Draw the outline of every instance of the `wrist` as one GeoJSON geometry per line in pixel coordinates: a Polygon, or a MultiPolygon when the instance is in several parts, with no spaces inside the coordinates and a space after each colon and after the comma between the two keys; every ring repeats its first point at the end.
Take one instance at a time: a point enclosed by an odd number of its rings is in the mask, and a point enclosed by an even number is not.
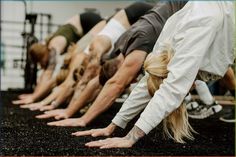
{"type": "Polygon", "coordinates": [[[52,101],[51,106],[52,104],[53,109],[54,109],[60,106],[60,105],[57,101],[53,100],[55,101],[52,101]]]}
{"type": "Polygon", "coordinates": [[[36,101],[37,100],[37,96],[34,94],[32,94],[31,98],[32,102],[36,101]]]}
{"type": "Polygon", "coordinates": [[[134,144],[140,139],[144,136],[145,136],[145,134],[141,129],[136,126],[134,126],[131,130],[124,138],[129,141],[130,141],[132,145],[134,144]]]}
{"type": "Polygon", "coordinates": [[[68,108],[66,108],[65,111],[67,116],[70,117],[74,114],[74,111],[72,109],[68,108]]]}
{"type": "Polygon", "coordinates": [[[83,116],[80,118],[80,120],[83,124],[84,127],[90,122],[83,116]]]}
{"type": "Polygon", "coordinates": [[[127,135],[122,138],[125,139],[127,144],[128,144],[132,147],[137,141],[135,141],[127,137],[128,133],[127,135]]]}
{"type": "Polygon", "coordinates": [[[113,133],[117,126],[113,123],[112,123],[108,125],[107,128],[107,129],[110,134],[113,133]]]}
{"type": "Polygon", "coordinates": [[[125,140],[129,141],[130,144],[133,145],[138,141],[138,139],[134,139],[130,137],[130,133],[127,134],[127,135],[123,137],[125,140]]]}
{"type": "Polygon", "coordinates": [[[47,102],[46,102],[43,100],[38,103],[42,106],[48,105],[47,104],[47,102]]]}

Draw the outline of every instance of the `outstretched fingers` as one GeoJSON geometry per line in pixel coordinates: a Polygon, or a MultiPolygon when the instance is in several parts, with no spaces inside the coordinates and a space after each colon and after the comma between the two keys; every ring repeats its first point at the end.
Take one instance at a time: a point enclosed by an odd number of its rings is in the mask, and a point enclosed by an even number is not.
{"type": "Polygon", "coordinates": [[[84,131],[80,131],[72,133],[71,135],[78,136],[89,136],[93,134],[94,130],[92,129],[90,130],[84,131]]]}
{"type": "Polygon", "coordinates": [[[56,116],[56,114],[50,113],[52,114],[44,112],[44,114],[38,115],[37,114],[36,118],[41,119],[45,119],[50,118],[56,116]]]}
{"type": "Polygon", "coordinates": [[[80,131],[73,133],[72,134],[72,135],[77,136],[90,136],[94,137],[103,136],[108,136],[111,134],[105,129],[107,128],[102,128],[104,129],[93,129],[85,131],[80,131]]]}
{"type": "Polygon", "coordinates": [[[111,138],[107,138],[107,139],[95,141],[89,142],[85,144],[85,146],[90,147],[102,147],[107,145],[108,143],[109,145],[110,139],[111,138]]]}
{"type": "Polygon", "coordinates": [[[52,126],[60,126],[73,127],[77,126],[81,127],[85,127],[86,125],[84,121],[82,120],[80,119],[82,118],[71,118],[69,119],[62,120],[58,121],[52,122],[47,123],[47,125],[52,126]]]}

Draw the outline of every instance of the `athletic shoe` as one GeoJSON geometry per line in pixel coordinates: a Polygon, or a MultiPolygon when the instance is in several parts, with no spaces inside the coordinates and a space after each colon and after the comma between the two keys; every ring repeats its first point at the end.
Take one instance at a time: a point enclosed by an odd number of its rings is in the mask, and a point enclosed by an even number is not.
{"type": "Polygon", "coordinates": [[[194,110],[199,106],[198,102],[194,101],[187,103],[186,106],[188,112],[190,112],[194,110]]]}
{"type": "Polygon", "coordinates": [[[220,105],[215,101],[212,105],[199,104],[199,106],[195,109],[191,111],[188,112],[189,117],[195,119],[204,119],[221,111],[222,110],[222,106],[220,105]]]}
{"type": "Polygon", "coordinates": [[[228,123],[235,123],[236,122],[235,115],[235,109],[232,109],[230,112],[225,114],[221,117],[220,118],[221,121],[228,123]]]}

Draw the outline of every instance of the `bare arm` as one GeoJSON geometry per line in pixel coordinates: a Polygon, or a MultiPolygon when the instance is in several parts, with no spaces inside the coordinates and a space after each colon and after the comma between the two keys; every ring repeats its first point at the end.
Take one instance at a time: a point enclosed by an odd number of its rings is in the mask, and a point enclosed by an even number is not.
{"type": "Polygon", "coordinates": [[[49,59],[47,67],[44,71],[40,77],[40,79],[36,88],[35,92],[33,94],[34,101],[40,98],[45,95],[52,90],[52,89],[56,84],[55,85],[56,81],[55,78],[52,77],[57,63],[57,58],[56,60],[57,53],[55,49],[52,49],[49,54],[49,59]]]}
{"type": "Polygon", "coordinates": [[[134,51],[126,57],[125,61],[117,72],[106,84],[99,95],[94,102],[90,108],[87,112],[83,117],[81,117],[85,122],[86,124],[90,122],[96,117],[103,112],[108,109],[119,95],[123,92],[127,85],[129,85],[133,79],[134,79],[141,68],[144,60],[146,56],[146,53],[142,51],[134,51]]]}
{"type": "MultiPolygon", "coordinates": [[[[100,149],[109,148],[129,148],[133,146],[138,140],[144,136],[145,136],[145,134],[141,129],[136,126],[134,126],[130,132],[124,137],[120,138],[116,137],[112,138],[108,138],[104,140],[95,141],[84,144],[88,147],[99,147],[100,149]]],[[[81,135],[94,134],[93,131],[90,131],[86,132],[78,132],[72,135],[78,135],[76,136],[83,134],[81,135]]],[[[102,134],[107,132],[103,129],[104,130],[97,130],[96,133],[100,135],[104,135],[102,134]],[[101,132],[103,133],[100,133],[101,132]]]]}
{"type": "Polygon", "coordinates": [[[99,83],[98,76],[97,76],[88,83],[84,90],[82,90],[76,91],[71,102],[67,108],[67,111],[69,115],[72,115],[77,111],[86,105],[92,99],[96,98],[96,97],[101,89],[101,85],[99,83]]]}
{"type": "Polygon", "coordinates": [[[91,80],[98,75],[98,74],[100,70],[100,66],[98,62],[94,59],[90,61],[86,68],[84,73],[82,77],[79,81],[76,88],[77,89],[81,91],[83,91],[86,86],[90,80],[91,80]]]}
{"type": "MultiPolygon", "coordinates": [[[[76,68],[82,66],[83,63],[86,62],[87,56],[85,54],[81,53],[80,53],[78,54],[77,54],[75,58],[74,58],[70,64],[69,71],[69,73],[65,81],[59,86],[58,91],[54,99],[57,104],[57,108],[59,106],[72,95],[74,91],[74,87],[76,83],[73,78],[73,74],[76,68]]],[[[56,107],[54,105],[54,107],[52,109],[56,107]]]]}
{"type": "Polygon", "coordinates": [[[70,102],[69,106],[65,109],[58,109],[46,112],[43,114],[36,117],[38,118],[42,118],[40,119],[53,117],[56,119],[65,119],[70,117],[77,111],[87,104],[95,99],[99,93],[101,89],[101,85],[99,83],[98,77],[96,77],[88,83],[84,90],[79,89],[76,91],[75,91],[72,99],[70,102]]]}
{"type": "Polygon", "coordinates": [[[32,96],[33,96],[33,100],[36,101],[45,96],[56,86],[56,79],[54,78],[50,79],[46,80],[48,81],[42,81],[42,84],[41,82],[39,87],[38,85],[37,88],[34,92],[32,96]]]}
{"type": "Polygon", "coordinates": [[[21,105],[24,104],[29,104],[34,102],[44,96],[47,92],[51,90],[52,87],[50,86],[53,86],[54,82],[52,79],[53,72],[55,68],[56,64],[56,51],[53,49],[50,51],[48,64],[46,68],[41,75],[34,92],[33,94],[23,99],[19,100],[13,101],[13,104],[21,105]],[[49,87],[51,88],[48,88],[49,87]]]}

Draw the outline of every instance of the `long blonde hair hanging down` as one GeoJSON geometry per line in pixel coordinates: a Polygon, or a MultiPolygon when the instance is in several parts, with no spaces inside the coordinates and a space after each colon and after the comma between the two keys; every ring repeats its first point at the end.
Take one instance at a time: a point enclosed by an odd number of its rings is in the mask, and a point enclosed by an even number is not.
{"type": "MultiPolygon", "coordinates": [[[[144,68],[147,73],[149,73],[149,76],[147,80],[148,90],[150,95],[153,96],[155,92],[156,91],[157,91],[165,78],[167,77],[168,73],[167,66],[173,55],[173,49],[168,45],[163,49],[161,53],[156,54],[152,53],[148,55],[144,63],[144,68]]],[[[165,135],[166,135],[172,139],[179,143],[185,143],[184,138],[192,140],[194,139],[192,133],[190,132],[195,132],[192,128],[190,124],[189,124],[187,111],[186,109],[186,105],[182,103],[179,107],[163,120],[163,128],[165,135]]]]}

